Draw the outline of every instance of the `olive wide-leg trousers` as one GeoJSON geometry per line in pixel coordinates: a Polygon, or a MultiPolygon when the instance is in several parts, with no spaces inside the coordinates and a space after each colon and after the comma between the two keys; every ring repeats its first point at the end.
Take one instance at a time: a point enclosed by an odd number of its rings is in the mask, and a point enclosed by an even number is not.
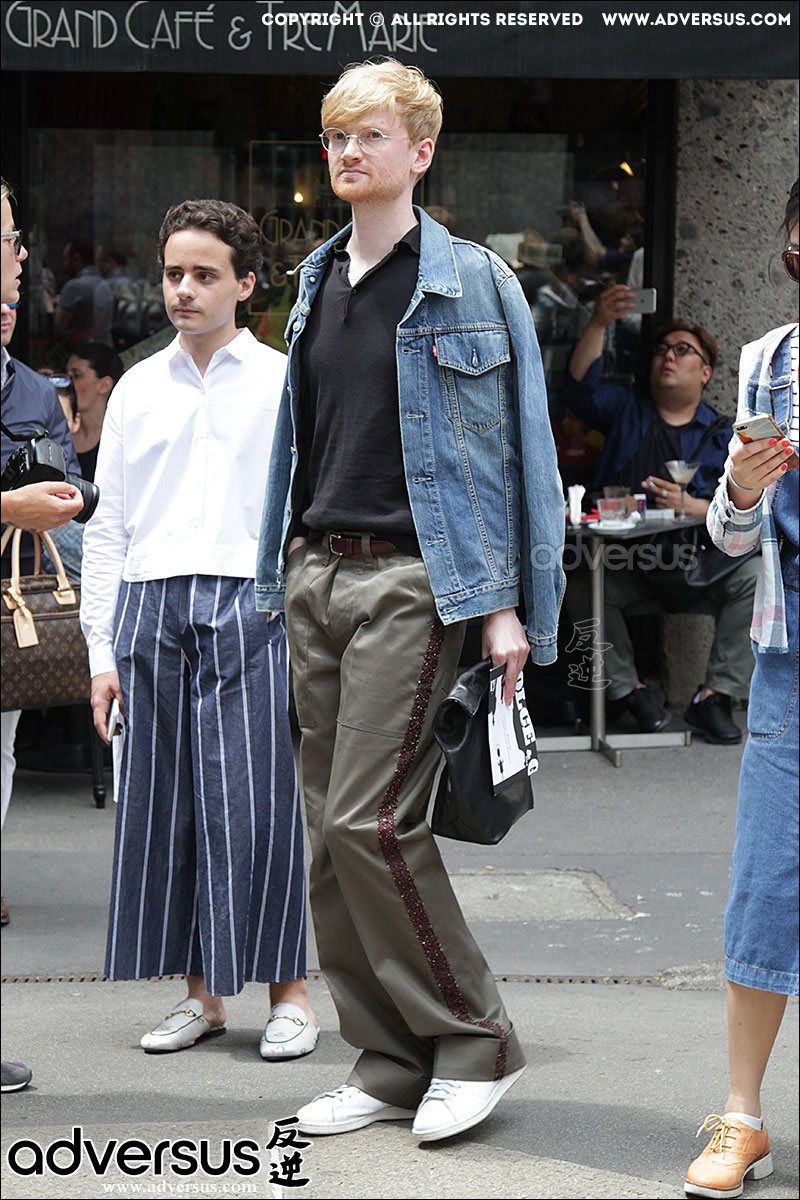
{"type": "Polygon", "coordinates": [[[463,918],[425,816],[439,753],[431,732],[436,707],[452,686],[464,637],[464,623],[444,627],[439,620],[422,559],[401,555],[350,558],[335,556],[322,544],[295,549],[289,560],[286,599],[287,630],[301,738],[300,767],[312,853],[310,895],[320,961],[337,1008],[343,1037],[362,1052],[348,1082],[386,1103],[416,1108],[432,1077],[492,1081],[521,1068],[525,1060],[488,967],[463,918]]]}

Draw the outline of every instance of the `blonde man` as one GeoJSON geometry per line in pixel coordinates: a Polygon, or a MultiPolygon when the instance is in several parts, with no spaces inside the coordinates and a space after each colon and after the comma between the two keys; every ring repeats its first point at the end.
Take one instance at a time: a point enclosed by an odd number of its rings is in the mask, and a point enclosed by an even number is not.
{"type": "Polygon", "coordinates": [[[299,268],[299,297],[290,318],[288,371],[273,448],[257,569],[258,604],[265,610],[285,608],[301,737],[301,770],[313,859],[311,893],[320,959],[338,1010],[343,1037],[362,1052],[347,1084],[298,1110],[300,1129],[317,1134],[347,1132],[380,1120],[414,1118],[413,1134],[422,1142],[447,1138],[482,1121],[524,1069],[524,1057],[487,965],[466,926],[424,815],[439,754],[430,733],[435,709],[454,681],[468,617],[483,618],[483,654],[506,666],[507,702],[531,647],[537,663],[553,661],[562,581],[563,503],[536,340],[528,305],[512,272],[489,251],[458,239],[412,204],[413,189],[430,165],[441,123],[441,97],[420,72],[391,60],[350,67],[322,103],[322,125],[333,190],[352,205],[353,223],[309,256],[299,268]],[[537,542],[549,565],[534,571],[530,552],[537,542]],[[527,636],[515,613],[522,591],[528,616],[527,636]]]}

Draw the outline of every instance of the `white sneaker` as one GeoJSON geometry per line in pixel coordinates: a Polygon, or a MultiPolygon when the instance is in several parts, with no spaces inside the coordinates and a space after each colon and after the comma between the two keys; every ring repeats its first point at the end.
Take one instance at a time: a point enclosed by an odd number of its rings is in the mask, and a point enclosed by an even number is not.
{"type": "Polygon", "coordinates": [[[472,1081],[433,1079],[417,1111],[412,1130],[421,1142],[432,1141],[450,1137],[466,1130],[477,1124],[489,1115],[504,1093],[518,1080],[525,1068],[523,1067],[498,1081],[472,1081]]]}
{"type": "Polygon", "coordinates": [[[393,1106],[368,1095],[357,1087],[345,1085],[331,1092],[323,1093],[297,1111],[298,1129],[305,1133],[321,1135],[349,1132],[378,1121],[409,1119],[414,1117],[414,1111],[393,1106]]]}

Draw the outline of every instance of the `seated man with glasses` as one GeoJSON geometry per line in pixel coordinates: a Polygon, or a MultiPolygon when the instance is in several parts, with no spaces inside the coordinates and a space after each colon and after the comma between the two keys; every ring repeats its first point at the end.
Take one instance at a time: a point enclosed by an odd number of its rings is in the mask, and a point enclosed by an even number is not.
{"type": "MultiPolygon", "coordinates": [[[[616,319],[624,318],[632,309],[632,293],[625,285],[615,285],[599,295],[593,315],[571,357],[562,399],[575,414],[606,436],[604,451],[594,479],[595,489],[616,484],[647,495],[649,508],[681,510],[680,486],[671,479],[666,463],[677,458],[700,464],[685,494],[686,517],[704,518],[724,465],[732,432],[731,421],[701,399],[717,360],[717,342],[702,326],[674,318],[656,331],[647,390],[601,382],[601,359],[606,328],[616,319]]],[[[624,618],[625,609],[650,598],[675,611],[707,601],[716,609],[716,628],[705,678],[683,716],[688,725],[713,743],[737,744],[743,735],[731,717],[731,697],[746,698],[753,664],[749,634],[758,563],[752,560],[722,566],[724,573],[706,588],[690,587],[681,579],[676,554],[665,554],[652,570],[635,566],[605,573],[605,640],[611,644],[604,657],[605,674],[611,681],[606,694],[611,715],[627,706],[644,733],[664,729],[671,717],[659,693],[641,684],[636,671],[633,646],[624,618]]],[[[573,616],[582,604],[578,579],[570,582],[568,605],[573,616]]]]}

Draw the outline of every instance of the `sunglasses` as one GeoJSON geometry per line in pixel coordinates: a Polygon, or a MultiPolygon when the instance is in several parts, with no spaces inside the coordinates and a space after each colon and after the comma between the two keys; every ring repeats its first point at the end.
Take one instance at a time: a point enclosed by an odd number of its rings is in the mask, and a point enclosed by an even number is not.
{"type": "Polygon", "coordinates": [[[800,271],[799,266],[800,252],[800,248],[796,247],[792,247],[783,251],[782,256],[782,261],[786,272],[790,279],[795,283],[800,282],[800,271]]]}

